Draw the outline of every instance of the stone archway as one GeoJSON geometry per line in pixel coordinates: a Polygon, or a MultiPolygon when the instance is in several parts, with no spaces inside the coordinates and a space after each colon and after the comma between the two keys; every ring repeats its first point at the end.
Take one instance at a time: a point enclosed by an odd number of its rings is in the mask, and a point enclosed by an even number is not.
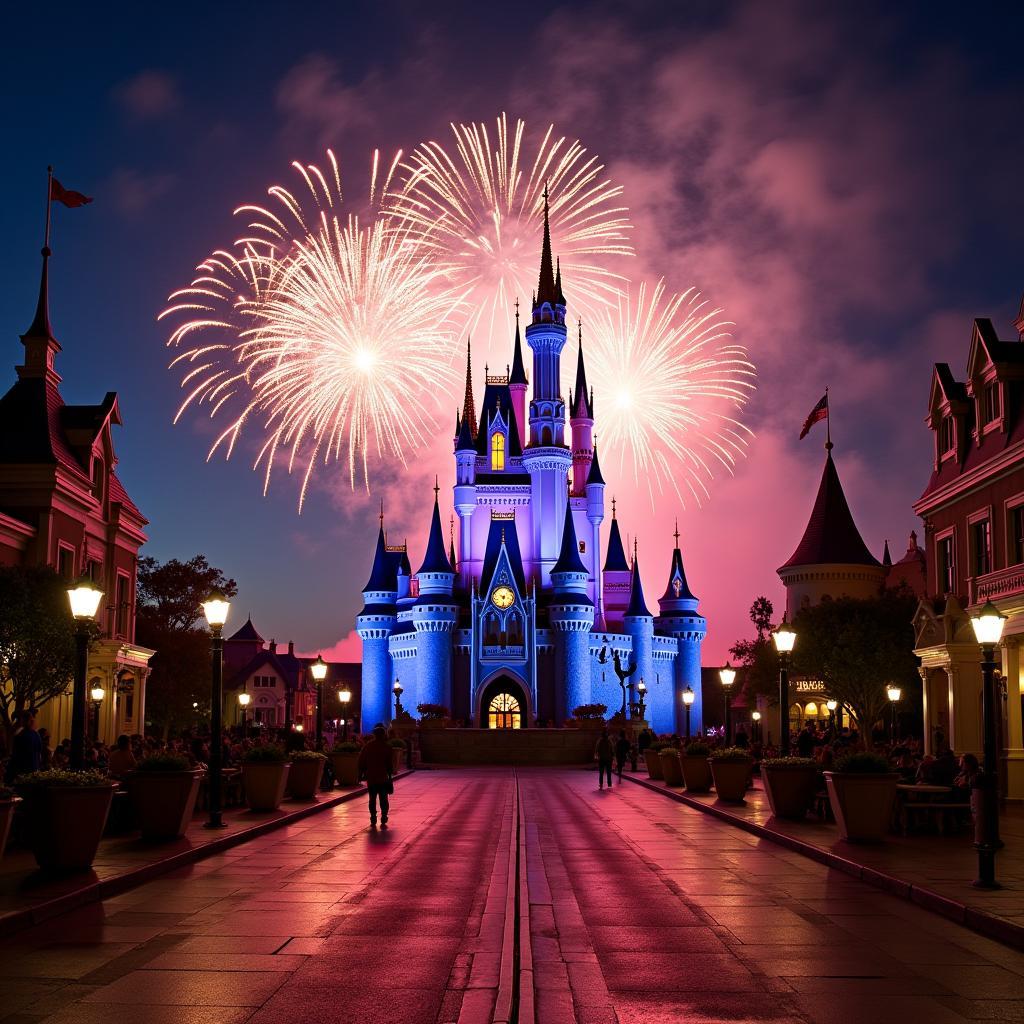
{"type": "Polygon", "coordinates": [[[477,705],[477,720],[479,728],[510,729],[522,729],[530,726],[531,711],[527,690],[520,680],[508,673],[501,673],[481,688],[477,705]]]}

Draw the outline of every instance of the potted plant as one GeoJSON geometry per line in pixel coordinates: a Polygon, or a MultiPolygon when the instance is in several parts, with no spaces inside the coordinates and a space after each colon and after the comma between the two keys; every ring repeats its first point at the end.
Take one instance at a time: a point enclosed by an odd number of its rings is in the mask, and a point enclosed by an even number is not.
{"type": "Polygon", "coordinates": [[[360,750],[360,745],[353,741],[337,741],[332,749],[331,757],[335,778],[339,787],[356,786],[359,780],[358,761],[360,750]]]}
{"type": "Polygon", "coordinates": [[[9,833],[16,803],[18,799],[14,790],[0,784],[0,856],[2,856],[9,833]]]}
{"type": "Polygon", "coordinates": [[[396,737],[389,740],[389,744],[392,748],[393,762],[393,773],[396,774],[401,770],[405,756],[406,746],[406,741],[396,737]]]}
{"type": "Polygon", "coordinates": [[[582,729],[598,730],[603,729],[606,725],[604,717],[607,711],[607,705],[599,703],[593,703],[576,707],[573,712],[573,716],[576,727],[582,729]]]}
{"type": "Polygon", "coordinates": [[[270,811],[278,809],[284,795],[290,768],[286,751],[281,746],[266,744],[253,747],[244,753],[242,760],[242,773],[247,802],[250,809],[258,811],[270,811]]]}
{"type": "Polygon", "coordinates": [[[890,825],[899,774],[891,771],[885,758],[876,754],[864,752],[849,755],[837,761],[833,770],[824,772],[831,807],[842,839],[855,842],[875,842],[883,840],[890,825]]]}
{"type": "Polygon", "coordinates": [[[449,709],[444,705],[428,703],[417,704],[417,710],[420,716],[420,727],[427,729],[437,729],[446,727],[449,716],[449,709]]]}
{"type": "Polygon", "coordinates": [[[142,759],[126,781],[143,839],[149,840],[164,840],[178,838],[184,835],[193,815],[203,772],[193,768],[186,757],[171,753],[154,753],[142,759]]]}
{"type": "Polygon", "coordinates": [[[712,783],[712,777],[708,761],[708,757],[711,751],[710,747],[703,742],[695,741],[690,743],[680,755],[680,764],[683,778],[687,791],[695,793],[706,793],[710,791],[712,783]]]}
{"type": "Polygon", "coordinates": [[[666,741],[655,740],[645,749],[644,756],[649,776],[653,780],[664,780],[664,774],[660,755],[661,751],[669,745],[666,741]]]}
{"type": "Polygon", "coordinates": [[[320,785],[327,757],[320,752],[308,750],[298,750],[291,753],[291,763],[287,786],[289,794],[294,800],[314,800],[320,785]]]}
{"type": "Polygon", "coordinates": [[[727,747],[712,751],[708,759],[714,784],[719,800],[731,802],[743,802],[752,772],[753,760],[746,749],[736,747],[727,747]]]}
{"type": "Polygon", "coordinates": [[[761,773],[773,815],[780,818],[803,820],[812,802],[817,782],[817,765],[813,759],[800,757],[780,757],[761,760],[761,773]]]}
{"type": "Polygon", "coordinates": [[[48,770],[21,775],[15,781],[15,788],[26,804],[28,841],[40,867],[49,870],[86,870],[92,865],[102,835],[117,784],[101,773],[94,771],[48,770]]]}
{"type": "Polygon", "coordinates": [[[679,750],[670,744],[666,744],[659,752],[663,779],[668,786],[683,786],[683,779],[679,754],[679,750]]]}

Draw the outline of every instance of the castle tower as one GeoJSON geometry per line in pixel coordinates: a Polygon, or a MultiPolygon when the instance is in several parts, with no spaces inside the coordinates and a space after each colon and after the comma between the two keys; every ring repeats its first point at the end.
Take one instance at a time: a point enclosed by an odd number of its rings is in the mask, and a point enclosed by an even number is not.
{"type": "Polygon", "coordinates": [[[635,682],[644,681],[648,689],[648,715],[656,731],[664,731],[674,725],[674,721],[660,705],[664,703],[661,698],[660,690],[665,684],[656,689],[653,659],[654,618],[646,606],[636,550],[635,540],[631,577],[630,600],[623,619],[624,632],[631,636],[633,658],[636,664],[635,682]]]}
{"type": "Polygon", "coordinates": [[[356,620],[358,634],[362,641],[362,677],[361,722],[370,727],[380,722],[388,722],[391,717],[391,691],[392,663],[388,647],[388,639],[396,627],[396,578],[393,560],[388,557],[382,517],[371,575],[363,591],[364,606],[356,620]]]}
{"type": "Polygon", "coordinates": [[[707,629],[706,619],[697,612],[699,603],[688,587],[679,544],[678,524],[674,535],[675,541],[667,587],[659,603],[660,614],[655,623],[658,633],[673,637],[678,645],[678,653],[674,663],[673,695],[674,701],[674,730],[681,736],[685,728],[685,713],[680,696],[687,687],[694,689],[695,697],[691,710],[691,730],[698,733],[702,728],[701,648],[707,629]]]}
{"type": "Polygon", "coordinates": [[[589,573],[580,558],[570,503],[566,500],[559,556],[550,572],[554,591],[549,608],[549,621],[555,634],[556,660],[555,699],[556,722],[564,722],[578,706],[590,703],[591,689],[590,633],[594,623],[594,606],[587,593],[589,573]]]}
{"type": "Polygon", "coordinates": [[[560,355],[566,343],[565,301],[561,288],[560,268],[556,275],[552,261],[547,194],[544,190],[544,229],[538,290],[533,303],[531,324],[526,327],[526,339],[533,353],[533,399],[530,404],[530,435],[528,447],[523,451],[522,464],[531,479],[531,503],[533,567],[542,586],[549,585],[551,569],[559,555],[558,525],[566,495],[568,472],[572,462],[571,454],[565,443],[565,404],[560,393],[560,355]]]}
{"type": "Polygon", "coordinates": [[[461,582],[464,589],[469,590],[471,580],[479,569],[483,552],[474,552],[472,541],[472,517],[476,508],[476,463],[475,418],[475,406],[472,387],[471,370],[471,355],[467,344],[467,372],[466,393],[462,415],[455,444],[456,480],[453,490],[453,500],[455,511],[459,518],[459,542],[461,582]]]}
{"type": "Polygon", "coordinates": [[[571,428],[573,469],[572,474],[572,493],[577,496],[584,496],[593,457],[593,430],[594,422],[592,393],[588,391],[584,361],[582,341],[582,322],[579,326],[579,345],[576,374],[575,388],[570,394],[570,424],[571,428]]]}
{"type": "Polygon", "coordinates": [[[612,498],[612,517],[606,559],[603,569],[602,586],[603,609],[606,629],[614,631],[622,631],[624,615],[630,603],[632,580],[632,573],[626,557],[616,516],[616,501],[612,498]]]}
{"type": "Polygon", "coordinates": [[[605,483],[600,467],[595,443],[591,462],[585,488],[587,521],[590,526],[591,537],[589,548],[592,567],[590,572],[589,593],[595,607],[595,622],[599,628],[605,629],[600,567],[600,529],[604,516],[604,499],[605,483]]]}
{"type": "Polygon", "coordinates": [[[452,597],[455,573],[445,548],[437,498],[438,488],[435,484],[435,499],[426,553],[418,573],[419,595],[413,608],[412,619],[417,636],[417,703],[434,703],[451,708],[452,656],[451,633],[457,620],[457,606],[452,597]]]}
{"type": "Polygon", "coordinates": [[[521,448],[525,448],[527,444],[527,415],[526,398],[528,387],[528,380],[525,370],[522,349],[519,318],[519,303],[517,298],[515,307],[516,329],[514,343],[513,361],[509,378],[509,389],[512,396],[513,407],[519,432],[521,448]]]}

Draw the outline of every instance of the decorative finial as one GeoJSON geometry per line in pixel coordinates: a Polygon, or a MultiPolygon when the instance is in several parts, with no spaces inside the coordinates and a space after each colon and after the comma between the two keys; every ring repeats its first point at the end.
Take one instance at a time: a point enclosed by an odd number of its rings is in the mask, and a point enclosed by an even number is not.
{"type": "Polygon", "coordinates": [[[680,534],[678,528],[678,520],[676,517],[675,524],[675,530],[674,535],[675,543],[675,547],[678,548],[679,544],[679,540],[680,534]]]}
{"type": "Polygon", "coordinates": [[[379,521],[381,529],[383,529],[384,511],[384,501],[381,497],[380,506],[379,517],[379,521]]]}
{"type": "Polygon", "coordinates": [[[435,503],[437,503],[440,488],[439,487],[438,477],[439,476],[435,475],[435,484],[434,488],[435,498],[435,503]]]}
{"type": "Polygon", "coordinates": [[[518,324],[520,314],[519,313],[519,309],[520,305],[518,297],[517,297],[514,304],[515,308],[515,316],[518,324]]]}
{"type": "Polygon", "coordinates": [[[634,537],[633,542],[633,560],[635,566],[637,559],[637,541],[634,537]]]}
{"type": "Polygon", "coordinates": [[[612,516],[613,520],[616,519],[616,498],[613,496],[611,500],[612,508],[612,516]]]}
{"type": "Polygon", "coordinates": [[[582,346],[582,320],[581,316],[578,320],[578,338],[580,346],[582,346]]]}

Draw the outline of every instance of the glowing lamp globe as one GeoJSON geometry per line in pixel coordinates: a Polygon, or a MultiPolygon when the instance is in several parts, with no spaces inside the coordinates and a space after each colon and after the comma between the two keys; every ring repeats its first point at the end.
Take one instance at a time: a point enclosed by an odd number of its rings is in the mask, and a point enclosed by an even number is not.
{"type": "Polygon", "coordinates": [[[98,686],[91,689],[91,699],[95,702],[101,702],[105,696],[105,690],[101,687],[98,686]]]}
{"type": "Polygon", "coordinates": [[[759,722],[763,716],[760,711],[756,710],[752,712],[752,720],[755,722],[759,722]]]}
{"type": "Polygon", "coordinates": [[[301,723],[297,723],[294,727],[295,731],[301,733],[304,731],[304,725],[301,723]]]}
{"type": "Polygon", "coordinates": [[[318,656],[317,660],[311,664],[311,673],[314,680],[321,683],[326,677],[328,668],[327,663],[323,661],[322,656],[318,656]]]}
{"type": "Polygon", "coordinates": [[[251,694],[244,692],[238,694],[238,701],[242,708],[244,708],[248,706],[251,700],[251,694]]]}
{"type": "Polygon", "coordinates": [[[397,679],[393,687],[393,692],[398,698],[404,692],[404,688],[403,688],[397,679]]]}
{"type": "Polygon", "coordinates": [[[103,592],[88,578],[82,578],[67,590],[73,617],[80,622],[95,618],[103,592]]]}
{"type": "Polygon", "coordinates": [[[999,643],[1006,619],[990,599],[970,620],[978,642],[981,646],[993,646],[999,643]]]}
{"type": "Polygon", "coordinates": [[[341,703],[346,705],[352,700],[352,694],[350,690],[346,688],[338,690],[338,698],[341,703]]]}
{"type": "Polygon", "coordinates": [[[229,613],[230,603],[223,591],[214,590],[202,604],[204,614],[208,624],[212,628],[220,628],[225,624],[229,613]]]}
{"type": "Polygon", "coordinates": [[[642,676],[638,684],[638,691],[641,697],[647,692],[647,686],[642,676]]]}
{"type": "Polygon", "coordinates": [[[719,675],[722,685],[727,688],[731,686],[735,680],[736,672],[727,661],[725,666],[719,670],[719,675]]]}
{"type": "Polygon", "coordinates": [[[686,690],[682,694],[682,700],[684,704],[689,707],[695,702],[695,693],[692,688],[688,686],[686,690]]]}
{"type": "Polygon", "coordinates": [[[887,689],[887,695],[889,700],[894,703],[898,702],[901,697],[901,688],[896,686],[889,686],[887,689]]]}
{"type": "Polygon", "coordinates": [[[831,699],[826,702],[826,707],[828,711],[833,712],[837,709],[838,705],[838,701],[831,699]]]}
{"type": "Polygon", "coordinates": [[[790,654],[794,648],[796,639],[796,633],[788,623],[784,614],[782,622],[773,633],[773,639],[776,649],[779,654],[790,654]]]}

